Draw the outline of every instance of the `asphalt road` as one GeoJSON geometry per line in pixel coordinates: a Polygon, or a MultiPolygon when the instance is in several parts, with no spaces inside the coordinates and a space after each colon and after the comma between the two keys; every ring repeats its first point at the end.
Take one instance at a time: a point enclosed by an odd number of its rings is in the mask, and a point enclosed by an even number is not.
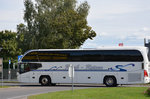
{"type": "MultiPolygon", "coordinates": [[[[66,90],[70,90],[72,89],[71,85],[65,85],[49,86],[42,86],[38,84],[30,84],[14,83],[4,83],[4,85],[11,86],[13,87],[7,88],[0,88],[0,99],[26,99],[28,98],[26,97],[31,95],[44,93],[53,92],[66,90]]],[[[74,89],[79,89],[90,88],[97,87],[99,86],[91,85],[76,85],[75,84],[74,89]]]]}
{"type": "MultiPolygon", "coordinates": [[[[17,83],[4,83],[4,85],[10,86],[14,86],[13,87],[7,88],[0,88],[0,99],[26,99],[28,98],[26,97],[31,95],[44,93],[53,92],[67,90],[71,90],[72,86],[71,88],[71,85],[63,84],[65,85],[49,86],[42,86],[38,84],[33,84],[17,83]]],[[[80,84],[76,85],[75,84],[74,89],[77,89],[92,88],[98,87],[101,88],[106,86],[104,85],[94,85],[96,84],[92,85],[83,84],[78,85],[80,84]]],[[[150,87],[150,86],[146,85],[125,85],[121,86],[118,87],[150,87]]]]}

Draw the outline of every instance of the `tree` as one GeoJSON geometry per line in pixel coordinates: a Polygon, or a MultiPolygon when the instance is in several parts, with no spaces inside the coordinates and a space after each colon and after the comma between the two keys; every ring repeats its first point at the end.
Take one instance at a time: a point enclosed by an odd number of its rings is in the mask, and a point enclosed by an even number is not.
{"type": "Polygon", "coordinates": [[[22,52],[24,52],[28,50],[29,48],[29,46],[28,45],[31,38],[29,37],[27,36],[29,36],[27,31],[27,27],[22,23],[18,25],[17,26],[17,36],[18,48],[21,48],[22,50],[22,52]]]}
{"type": "Polygon", "coordinates": [[[20,55],[21,54],[21,50],[22,49],[18,48],[18,43],[16,37],[17,37],[17,33],[5,30],[6,31],[1,31],[0,34],[0,44],[3,49],[2,49],[0,53],[1,53],[0,56],[1,57],[5,58],[4,59],[4,60],[8,60],[11,59],[13,61],[17,60],[17,55],[20,55]]]}
{"type": "MultiPolygon", "coordinates": [[[[39,48],[52,48],[56,49],[69,48],[79,48],[87,39],[91,39],[96,36],[96,34],[92,29],[91,27],[87,25],[87,17],[89,10],[90,7],[86,1],[78,6],[77,5],[77,1],[75,0],[36,0],[35,4],[30,0],[25,0],[24,5],[25,5],[24,18],[25,22],[27,23],[25,31],[23,32],[24,36],[25,34],[24,39],[29,41],[26,42],[26,48],[32,49],[39,48]]],[[[18,29],[18,33],[22,30],[18,29]]],[[[21,27],[20,25],[18,28],[21,27]]]]}

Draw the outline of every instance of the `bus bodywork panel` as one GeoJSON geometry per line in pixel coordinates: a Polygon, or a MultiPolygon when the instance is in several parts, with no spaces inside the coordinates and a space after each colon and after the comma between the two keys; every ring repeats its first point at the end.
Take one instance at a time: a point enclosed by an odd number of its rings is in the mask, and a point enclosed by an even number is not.
{"type": "Polygon", "coordinates": [[[95,63],[88,62],[84,63],[84,62],[77,63],[79,62],[70,62],[66,64],[65,62],[53,62],[49,63],[42,63],[43,68],[39,68],[39,69],[28,72],[23,74],[19,81],[22,82],[22,81],[29,82],[39,82],[40,75],[48,75],[51,77],[52,83],[71,83],[71,79],[69,78],[68,71],[69,65],[72,64],[75,68],[75,72],[74,83],[103,83],[103,80],[106,75],[115,76],[118,84],[127,84],[138,83],[142,83],[143,81],[143,76],[142,63],[140,62],[101,62],[93,62],[95,63]],[[23,80],[21,80],[22,77],[23,80]],[[25,79],[27,80],[24,80],[25,79]]]}

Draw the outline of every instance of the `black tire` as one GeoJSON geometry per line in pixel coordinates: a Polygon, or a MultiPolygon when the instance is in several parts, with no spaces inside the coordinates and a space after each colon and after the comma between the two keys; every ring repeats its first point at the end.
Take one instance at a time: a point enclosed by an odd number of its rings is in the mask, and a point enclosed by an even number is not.
{"type": "Polygon", "coordinates": [[[104,84],[108,87],[116,87],[117,86],[117,82],[115,77],[111,76],[108,76],[104,78],[104,84]]]}
{"type": "Polygon", "coordinates": [[[49,86],[51,82],[50,77],[46,76],[42,76],[40,79],[40,81],[41,85],[45,86],[49,86]]]}

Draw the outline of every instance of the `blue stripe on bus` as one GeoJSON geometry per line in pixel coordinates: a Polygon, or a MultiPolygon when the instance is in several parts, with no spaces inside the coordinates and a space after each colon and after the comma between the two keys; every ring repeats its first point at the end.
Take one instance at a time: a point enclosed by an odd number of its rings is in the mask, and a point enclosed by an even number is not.
{"type": "MultiPolygon", "coordinates": [[[[125,71],[112,70],[74,70],[77,71],[83,71],[88,72],[92,71],[96,72],[101,71],[114,72],[127,72],[125,71]]],[[[55,72],[60,71],[69,71],[67,70],[50,70],[46,69],[48,70],[44,69],[46,70],[32,70],[35,71],[57,71],[55,72]]]]}

